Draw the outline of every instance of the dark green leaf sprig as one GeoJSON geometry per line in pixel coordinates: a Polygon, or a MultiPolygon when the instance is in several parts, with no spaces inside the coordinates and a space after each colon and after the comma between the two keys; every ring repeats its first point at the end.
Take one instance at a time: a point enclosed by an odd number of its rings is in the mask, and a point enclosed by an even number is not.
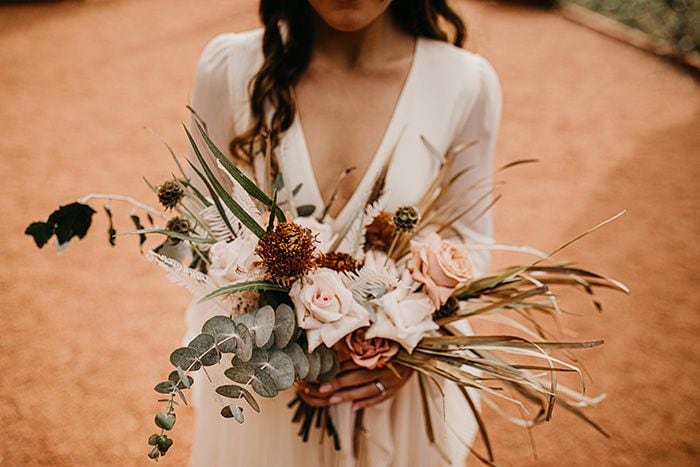
{"type": "Polygon", "coordinates": [[[191,387],[194,381],[190,373],[218,364],[225,354],[233,354],[230,365],[223,373],[232,383],[216,387],[216,392],[231,401],[221,408],[221,416],[243,423],[245,419],[243,403],[258,413],[260,408],[255,395],[268,398],[276,397],[279,392],[292,386],[294,380],[317,381],[332,378],[338,370],[339,365],[334,351],[323,345],[311,353],[307,353],[304,334],[298,330],[294,309],[283,303],[274,308],[268,305],[238,317],[214,316],[204,323],[202,330],[187,346],[176,349],[170,356],[170,361],[175,367],[166,380],[159,383],[154,388],[156,392],[169,395],[168,399],[158,399],[166,404],[165,410],[156,414],[155,423],[161,432],[152,434],[148,441],[152,448],[148,455],[154,460],[165,454],[174,442],[165,433],[173,428],[175,421],[175,406],[179,404],[176,399],[187,405],[183,390],[191,387]]]}

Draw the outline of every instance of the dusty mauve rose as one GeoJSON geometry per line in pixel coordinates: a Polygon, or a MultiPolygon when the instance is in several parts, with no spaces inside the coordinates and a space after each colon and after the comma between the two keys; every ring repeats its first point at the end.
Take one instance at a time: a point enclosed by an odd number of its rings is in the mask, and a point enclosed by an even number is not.
{"type": "Polygon", "coordinates": [[[410,353],[424,336],[431,331],[438,329],[438,325],[432,320],[432,315],[436,308],[426,294],[414,292],[410,287],[402,285],[379,298],[371,300],[370,303],[375,310],[377,319],[367,331],[364,337],[369,338],[382,337],[399,343],[410,353]]]}
{"type": "Polygon", "coordinates": [[[313,351],[322,342],[330,347],[355,329],[369,325],[369,312],[353,298],[352,294],[343,284],[337,272],[326,268],[319,268],[306,276],[303,280],[299,280],[294,283],[289,293],[295,306],[299,326],[306,331],[309,352],[313,351]]]}
{"type": "Polygon", "coordinates": [[[209,269],[209,276],[213,278],[217,284],[222,285],[229,284],[248,279],[256,259],[255,250],[258,240],[253,234],[248,232],[241,235],[231,242],[219,241],[211,246],[210,253],[211,265],[209,269]]]}
{"type": "Polygon", "coordinates": [[[399,350],[399,344],[388,339],[380,338],[375,338],[367,339],[366,334],[367,328],[362,327],[345,336],[345,342],[350,352],[350,356],[355,364],[369,369],[382,368],[399,350]]]}
{"type": "Polygon", "coordinates": [[[301,226],[310,230],[315,235],[318,242],[318,247],[321,251],[325,251],[325,249],[331,242],[333,234],[332,226],[328,224],[324,224],[311,217],[298,217],[294,218],[293,222],[301,226]]]}
{"type": "Polygon", "coordinates": [[[425,291],[432,301],[436,308],[440,308],[452,294],[458,284],[470,281],[473,277],[474,268],[466,248],[443,239],[436,233],[432,233],[422,242],[411,240],[411,249],[412,257],[408,264],[408,268],[414,280],[424,285],[425,291]]]}

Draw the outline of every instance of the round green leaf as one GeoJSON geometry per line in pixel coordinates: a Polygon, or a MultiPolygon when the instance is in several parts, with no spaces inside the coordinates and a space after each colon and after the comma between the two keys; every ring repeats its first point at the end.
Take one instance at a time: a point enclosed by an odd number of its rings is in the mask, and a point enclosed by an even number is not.
{"type": "Polygon", "coordinates": [[[285,353],[279,350],[273,350],[270,355],[269,363],[265,370],[273,379],[278,390],[283,390],[289,388],[294,381],[295,371],[292,359],[285,353]]]}
{"type": "Polygon", "coordinates": [[[176,417],[174,413],[158,412],[155,417],[155,423],[158,427],[163,429],[168,430],[172,429],[176,421],[176,417]]]}
{"type": "Polygon", "coordinates": [[[236,357],[242,361],[248,361],[252,357],[253,349],[253,338],[250,332],[247,327],[243,324],[237,324],[236,327],[237,334],[236,353],[236,357]]]}
{"type": "Polygon", "coordinates": [[[244,420],[243,412],[241,407],[232,404],[222,408],[221,415],[227,418],[234,418],[237,422],[243,424],[244,420]]]}
{"type": "Polygon", "coordinates": [[[214,345],[215,339],[213,335],[204,333],[195,337],[188,345],[188,347],[193,348],[199,353],[199,359],[204,366],[210,366],[214,365],[220,361],[221,355],[214,345]]]}
{"type": "Polygon", "coordinates": [[[262,347],[269,341],[274,329],[275,319],[275,312],[271,306],[268,305],[261,308],[254,313],[254,323],[253,328],[255,332],[255,343],[256,347],[262,347]]]}
{"type": "Polygon", "coordinates": [[[321,359],[321,365],[320,374],[323,374],[327,372],[332,369],[335,358],[335,352],[322,344],[318,347],[316,351],[319,355],[321,359]]]}
{"type": "Polygon", "coordinates": [[[186,371],[195,371],[201,368],[201,363],[197,361],[198,353],[195,349],[187,347],[183,347],[177,349],[170,354],[170,361],[174,366],[179,367],[186,371]]]}
{"type": "Polygon", "coordinates": [[[168,379],[171,384],[177,383],[179,380],[178,388],[183,389],[191,387],[195,380],[190,376],[186,374],[186,381],[182,379],[180,374],[176,369],[169,374],[168,379]]]}
{"type": "Polygon", "coordinates": [[[163,435],[158,437],[157,446],[158,450],[159,450],[161,455],[164,455],[166,453],[173,443],[173,440],[167,437],[167,435],[163,435]]]}
{"type": "Polygon", "coordinates": [[[250,383],[254,377],[256,369],[254,366],[249,363],[235,360],[232,367],[228,368],[224,371],[225,376],[237,383],[246,385],[250,383]]]}
{"type": "Polygon", "coordinates": [[[158,383],[154,388],[155,391],[162,394],[168,394],[172,391],[173,387],[173,382],[171,381],[165,381],[158,383]]]}
{"type": "Polygon", "coordinates": [[[235,351],[236,344],[236,340],[232,338],[236,333],[236,326],[234,322],[229,316],[217,315],[206,321],[202,328],[202,332],[210,334],[213,336],[220,352],[225,353],[231,353],[235,351]]]}
{"type": "Polygon", "coordinates": [[[308,358],[300,346],[297,343],[293,342],[283,349],[283,352],[289,356],[293,362],[296,379],[302,379],[306,378],[310,367],[308,358]]]}
{"type": "Polygon", "coordinates": [[[262,346],[261,349],[269,351],[275,347],[275,335],[276,334],[272,333],[267,343],[262,346]]]}
{"type": "Polygon", "coordinates": [[[331,368],[327,371],[319,375],[318,379],[322,382],[328,381],[334,378],[339,370],[340,366],[340,364],[337,358],[333,358],[333,364],[331,368]]]}
{"type": "Polygon", "coordinates": [[[260,411],[259,405],[252,394],[244,388],[237,385],[224,385],[216,388],[216,392],[221,395],[227,397],[231,398],[236,399],[244,398],[254,411],[259,413],[260,411]]]}
{"type": "Polygon", "coordinates": [[[309,370],[305,379],[307,381],[316,381],[320,373],[321,367],[321,357],[316,351],[306,355],[309,363],[309,370]]]}
{"type": "Polygon", "coordinates": [[[252,365],[257,369],[261,368],[268,363],[270,358],[270,354],[267,350],[261,349],[255,349],[251,357],[248,362],[252,365]]]}
{"type": "Polygon", "coordinates": [[[273,378],[264,370],[257,369],[255,373],[254,378],[251,384],[252,389],[258,394],[263,397],[271,398],[276,396],[278,393],[277,387],[273,378]]]}
{"type": "Polygon", "coordinates": [[[294,336],[296,329],[296,319],[294,311],[288,304],[280,304],[275,311],[275,316],[274,333],[276,346],[279,348],[283,348],[287,346],[294,336]]]}

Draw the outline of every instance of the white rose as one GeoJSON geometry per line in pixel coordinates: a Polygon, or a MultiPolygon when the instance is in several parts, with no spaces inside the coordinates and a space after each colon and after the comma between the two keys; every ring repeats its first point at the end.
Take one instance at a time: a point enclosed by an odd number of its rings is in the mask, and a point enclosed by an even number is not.
{"type": "Polygon", "coordinates": [[[325,248],[329,246],[333,236],[332,226],[328,224],[324,224],[311,217],[297,217],[292,221],[295,223],[310,230],[315,235],[318,242],[318,247],[321,251],[325,251],[325,248]]]}
{"type": "Polygon", "coordinates": [[[423,337],[431,331],[438,329],[438,325],[433,321],[432,317],[435,307],[427,295],[415,292],[409,287],[401,286],[377,299],[371,299],[370,303],[376,311],[376,321],[368,330],[364,337],[368,339],[378,337],[389,339],[400,343],[408,352],[412,352],[415,347],[423,337]]]}
{"type": "Polygon", "coordinates": [[[230,242],[220,241],[214,244],[210,249],[210,255],[211,265],[209,269],[209,276],[213,278],[217,284],[222,285],[230,284],[244,280],[248,280],[253,268],[253,264],[257,258],[255,251],[258,241],[254,235],[245,233],[230,242]]]}
{"type": "Polygon", "coordinates": [[[299,326],[306,331],[309,352],[311,352],[323,342],[326,346],[330,347],[356,329],[370,325],[369,312],[353,298],[352,294],[343,284],[338,273],[326,268],[320,268],[309,274],[305,279],[297,281],[293,284],[289,294],[295,305],[299,326]]]}

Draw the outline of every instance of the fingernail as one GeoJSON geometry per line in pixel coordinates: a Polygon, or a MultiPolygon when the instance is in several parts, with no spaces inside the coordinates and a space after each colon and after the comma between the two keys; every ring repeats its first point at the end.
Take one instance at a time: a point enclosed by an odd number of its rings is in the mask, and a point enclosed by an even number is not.
{"type": "Polygon", "coordinates": [[[357,405],[353,405],[352,408],[352,412],[357,412],[361,407],[357,405]]]}
{"type": "Polygon", "coordinates": [[[337,395],[333,395],[335,396],[330,397],[329,402],[331,404],[336,404],[341,402],[342,401],[342,397],[337,395]]]}
{"type": "Polygon", "coordinates": [[[324,384],[320,386],[319,391],[319,392],[324,393],[329,392],[331,389],[331,385],[329,384],[324,384]]]}

